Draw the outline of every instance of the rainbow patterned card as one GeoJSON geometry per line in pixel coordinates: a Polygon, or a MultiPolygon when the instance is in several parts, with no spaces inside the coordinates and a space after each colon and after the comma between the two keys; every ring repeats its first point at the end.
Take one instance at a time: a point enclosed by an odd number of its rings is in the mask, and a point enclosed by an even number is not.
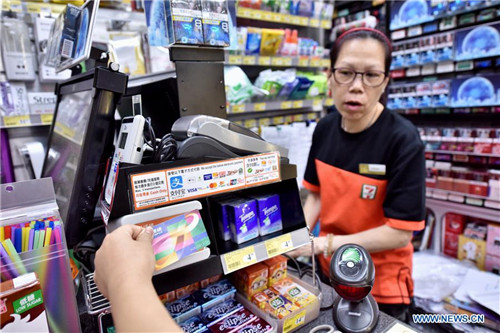
{"type": "Polygon", "coordinates": [[[160,270],[195,252],[200,250],[209,245],[210,241],[208,236],[202,219],[198,210],[193,211],[174,217],[154,226],[154,233],[153,246],[156,262],[155,269],[160,270]]]}

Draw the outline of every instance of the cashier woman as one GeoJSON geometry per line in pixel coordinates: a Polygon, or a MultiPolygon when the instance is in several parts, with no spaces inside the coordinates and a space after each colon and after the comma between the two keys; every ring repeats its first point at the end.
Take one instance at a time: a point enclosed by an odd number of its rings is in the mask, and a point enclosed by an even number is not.
{"type": "MultiPolygon", "coordinates": [[[[365,28],[351,29],[339,37],[332,49],[329,81],[337,110],[321,119],[315,130],[303,183],[309,191],[304,207],[306,221],[311,230],[319,220],[320,233],[315,242],[315,251],[324,274],[329,275],[329,258],[342,244],[355,243],[363,246],[371,253],[376,269],[376,278],[372,292],[382,311],[403,320],[413,296],[412,263],[413,248],[411,243],[412,231],[424,229],[425,199],[424,191],[425,173],[424,147],[414,126],[402,117],[384,107],[380,100],[389,82],[388,76],[391,60],[391,46],[387,37],[379,31],[365,28]]],[[[97,253],[95,279],[100,290],[111,302],[113,317],[118,331],[180,331],[158,299],[151,281],[154,268],[154,258],[151,245],[152,230],[129,225],[116,230],[106,237],[101,248],[97,253]]],[[[296,251],[294,255],[311,255],[311,247],[305,246],[296,251]]]]}
{"type": "MultiPolygon", "coordinates": [[[[338,38],[331,51],[331,65],[329,81],[336,110],[320,120],[314,132],[303,184],[309,191],[304,207],[306,221],[311,230],[319,223],[319,237],[315,239],[315,254],[319,260],[322,273],[328,277],[331,255],[343,244],[354,243],[365,247],[370,253],[375,265],[376,275],[372,292],[381,310],[404,321],[413,296],[412,263],[413,247],[411,241],[413,231],[424,229],[425,201],[425,166],[424,147],[414,126],[401,116],[385,107],[380,101],[388,84],[391,59],[391,45],[387,37],[377,29],[357,28],[348,31],[338,38]]],[[[301,247],[293,255],[311,256],[311,247],[301,247]]]]}

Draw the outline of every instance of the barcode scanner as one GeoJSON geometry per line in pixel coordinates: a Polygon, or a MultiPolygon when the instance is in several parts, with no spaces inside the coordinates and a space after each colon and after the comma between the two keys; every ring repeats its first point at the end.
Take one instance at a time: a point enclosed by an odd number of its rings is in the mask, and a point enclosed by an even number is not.
{"type": "Polygon", "coordinates": [[[377,324],[379,313],[379,309],[377,304],[370,292],[373,286],[375,275],[375,269],[370,255],[363,247],[353,244],[347,244],[340,247],[333,255],[330,265],[330,282],[332,286],[339,295],[333,305],[333,319],[338,329],[347,333],[352,333],[371,332],[377,324]]]}

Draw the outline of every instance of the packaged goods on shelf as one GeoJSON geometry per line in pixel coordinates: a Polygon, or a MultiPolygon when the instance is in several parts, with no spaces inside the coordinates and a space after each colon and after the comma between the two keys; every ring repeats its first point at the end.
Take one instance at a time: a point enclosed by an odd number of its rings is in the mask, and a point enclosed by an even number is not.
{"type": "Polygon", "coordinates": [[[257,293],[262,291],[267,288],[268,280],[268,267],[262,263],[258,263],[240,270],[235,273],[234,278],[237,283],[237,289],[249,299],[250,299],[257,293]]]}
{"type": "Polygon", "coordinates": [[[229,16],[227,2],[226,0],[202,0],[201,3],[202,7],[203,29],[204,45],[217,46],[230,46],[229,25],[229,16]]]}
{"type": "Polygon", "coordinates": [[[287,276],[287,258],[281,255],[269,259],[263,262],[268,268],[268,282],[267,286],[270,287],[279,281],[287,276]]]}
{"type": "Polygon", "coordinates": [[[280,198],[278,194],[274,194],[270,195],[265,195],[252,197],[256,200],[257,205],[257,209],[259,230],[259,234],[263,236],[283,229],[282,224],[280,202],[280,198]]]}
{"type": "Polygon", "coordinates": [[[455,59],[460,61],[485,57],[497,56],[500,55],[500,23],[488,25],[482,25],[467,29],[457,31],[455,35],[455,59]]]}

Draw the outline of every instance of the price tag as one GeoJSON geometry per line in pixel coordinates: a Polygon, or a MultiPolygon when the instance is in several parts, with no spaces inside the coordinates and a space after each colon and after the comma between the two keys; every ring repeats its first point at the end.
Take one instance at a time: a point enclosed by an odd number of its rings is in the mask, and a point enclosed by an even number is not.
{"type": "Polygon", "coordinates": [[[304,105],[304,101],[302,100],[297,100],[299,101],[294,101],[293,104],[293,108],[302,108],[304,105]]]}
{"type": "Polygon", "coordinates": [[[282,102],[281,105],[281,109],[291,109],[292,107],[292,102],[290,101],[284,101],[286,102],[282,102]]]}
{"type": "Polygon", "coordinates": [[[260,119],[259,120],[259,125],[262,126],[269,126],[271,122],[270,118],[262,118],[260,119]]]}
{"type": "Polygon", "coordinates": [[[271,21],[275,20],[273,18],[273,13],[271,12],[264,12],[263,15],[263,20],[267,21],[271,21]]]}
{"type": "Polygon", "coordinates": [[[28,13],[33,13],[35,14],[40,13],[41,9],[41,5],[42,4],[29,2],[26,4],[28,13]]]}
{"type": "Polygon", "coordinates": [[[55,14],[59,14],[65,9],[66,5],[50,4],[51,12],[53,12],[55,14]]]}
{"type": "Polygon", "coordinates": [[[53,114],[42,114],[41,116],[40,114],[41,123],[44,125],[48,125],[52,124],[53,116],[53,114]]]}
{"type": "Polygon", "coordinates": [[[329,68],[330,66],[330,59],[321,59],[321,67],[329,68]]]}
{"type": "Polygon", "coordinates": [[[288,57],[284,57],[283,60],[284,67],[285,66],[292,66],[292,58],[288,57]]]}
{"type": "Polygon", "coordinates": [[[250,246],[239,250],[234,251],[224,255],[224,259],[226,266],[226,274],[233,272],[240,269],[251,265],[257,262],[254,246],[250,246]]]}
{"type": "Polygon", "coordinates": [[[265,241],[265,245],[268,257],[270,258],[277,255],[284,253],[292,249],[293,248],[293,244],[290,233],[265,241]]]}
{"type": "Polygon", "coordinates": [[[293,15],[291,15],[291,19],[290,21],[292,24],[299,25],[301,21],[301,18],[297,16],[293,15]]]}
{"type": "Polygon", "coordinates": [[[273,21],[276,22],[283,22],[284,20],[284,16],[281,14],[277,13],[273,13],[272,18],[273,21]]]}
{"type": "Polygon", "coordinates": [[[307,119],[310,120],[316,120],[316,114],[314,113],[308,113],[307,115],[307,119]]]}
{"type": "Polygon", "coordinates": [[[298,114],[294,116],[295,119],[293,120],[298,121],[304,121],[304,115],[302,114],[298,114]]]}
{"type": "Polygon", "coordinates": [[[252,128],[257,126],[257,121],[254,119],[249,119],[245,120],[243,124],[244,126],[244,127],[248,128],[252,128]]]}
{"type": "Polygon", "coordinates": [[[321,108],[323,104],[323,101],[321,100],[314,100],[313,103],[313,108],[321,108]]]}
{"type": "Polygon", "coordinates": [[[256,57],[254,56],[244,56],[243,59],[243,64],[248,65],[255,65],[256,63],[256,57]]]}
{"type": "Polygon", "coordinates": [[[310,66],[313,67],[320,67],[320,65],[321,59],[316,57],[312,58],[311,57],[310,66]]]}
{"type": "Polygon", "coordinates": [[[318,27],[320,26],[320,22],[319,19],[310,19],[309,25],[312,27],[318,27]]]}
{"type": "Polygon", "coordinates": [[[47,4],[45,5],[41,5],[40,10],[40,14],[45,17],[50,17],[52,12],[51,6],[47,4]]]}
{"type": "Polygon", "coordinates": [[[322,20],[321,23],[321,27],[325,29],[330,29],[332,25],[332,22],[328,20],[322,20]]]}
{"type": "Polygon", "coordinates": [[[30,125],[30,119],[29,115],[20,115],[18,116],[7,116],[3,117],[5,127],[10,127],[25,126],[30,125]]]}
{"type": "Polygon", "coordinates": [[[332,98],[329,98],[325,99],[324,105],[326,106],[330,106],[334,105],[334,102],[332,98]]]}
{"type": "Polygon", "coordinates": [[[240,104],[236,105],[232,105],[231,107],[231,111],[234,113],[240,113],[245,111],[245,104],[240,104]]]}
{"type": "Polygon", "coordinates": [[[299,25],[306,26],[310,25],[309,24],[309,18],[307,17],[299,17],[299,25]]]}
{"type": "Polygon", "coordinates": [[[263,15],[262,11],[258,10],[253,10],[251,14],[251,18],[255,19],[260,20],[262,19],[263,15]]]}
{"type": "Polygon", "coordinates": [[[293,116],[289,115],[290,116],[286,116],[285,119],[285,123],[289,124],[292,123],[293,123],[294,119],[293,120],[293,116]]]}
{"type": "Polygon", "coordinates": [[[257,103],[253,105],[255,106],[254,107],[255,111],[264,111],[266,108],[266,103],[257,103]]]}
{"type": "Polygon", "coordinates": [[[284,117],[282,116],[275,116],[277,117],[273,117],[273,124],[275,125],[279,125],[284,123],[284,117]]]}
{"type": "Polygon", "coordinates": [[[271,58],[267,56],[260,56],[258,60],[258,64],[264,66],[269,66],[271,63],[271,58]]]}
{"type": "Polygon", "coordinates": [[[272,58],[271,64],[274,66],[283,66],[284,64],[284,58],[280,57],[276,57],[272,58]]]}
{"type": "Polygon", "coordinates": [[[309,65],[309,58],[307,57],[300,57],[299,59],[298,66],[301,67],[308,67],[309,65]]]}
{"type": "Polygon", "coordinates": [[[9,1],[6,0],[2,1],[1,6],[1,10],[4,11],[9,11],[9,7],[10,7],[8,2],[9,1]]]}
{"type": "Polygon", "coordinates": [[[305,318],[306,312],[307,311],[303,310],[296,315],[290,318],[286,319],[283,325],[283,332],[286,333],[304,324],[305,322],[305,318]]]}
{"type": "Polygon", "coordinates": [[[14,12],[22,12],[23,10],[22,6],[21,1],[10,1],[10,10],[14,12]]]}
{"type": "Polygon", "coordinates": [[[242,62],[242,58],[241,56],[231,55],[230,55],[228,60],[229,64],[241,64],[242,62]]]}
{"type": "Polygon", "coordinates": [[[238,7],[238,9],[237,16],[245,18],[251,18],[251,10],[247,8],[242,7],[238,7]]]}
{"type": "Polygon", "coordinates": [[[293,16],[289,14],[284,14],[280,16],[282,17],[281,18],[280,22],[286,22],[290,23],[292,20],[294,16],[293,16]]]}

